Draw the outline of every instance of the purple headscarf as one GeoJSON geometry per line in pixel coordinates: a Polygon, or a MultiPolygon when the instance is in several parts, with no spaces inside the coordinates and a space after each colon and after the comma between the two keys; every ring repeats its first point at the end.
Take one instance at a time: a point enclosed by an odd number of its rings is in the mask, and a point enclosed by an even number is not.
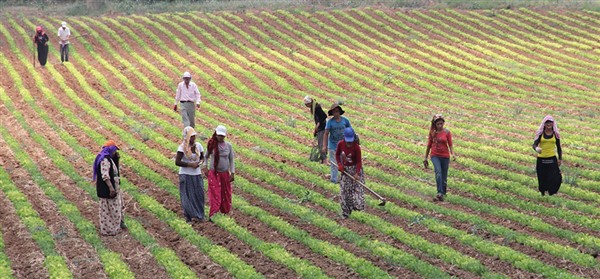
{"type": "Polygon", "coordinates": [[[98,167],[101,163],[104,158],[110,158],[112,153],[119,149],[117,147],[113,145],[114,146],[105,146],[101,151],[96,157],[93,167],[93,179],[95,182],[97,175],[97,171],[98,167]]]}
{"type": "Polygon", "coordinates": [[[553,131],[557,139],[560,139],[560,133],[556,122],[552,116],[548,115],[542,120],[542,121],[537,131],[534,139],[538,139],[542,133],[543,133],[545,124],[547,121],[551,121],[553,124],[553,131]]]}

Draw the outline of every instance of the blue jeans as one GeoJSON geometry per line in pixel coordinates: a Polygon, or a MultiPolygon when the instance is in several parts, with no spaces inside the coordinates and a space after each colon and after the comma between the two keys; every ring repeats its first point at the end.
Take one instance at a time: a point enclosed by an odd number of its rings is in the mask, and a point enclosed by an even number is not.
{"type": "Polygon", "coordinates": [[[449,163],[450,159],[448,158],[444,158],[433,156],[432,155],[431,160],[434,167],[435,176],[438,194],[446,195],[447,180],[447,176],[449,167],[449,163]]]}
{"type": "Polygon", "coordinates": [[[338,181],[338,174],[337,161],[335,157],[336,150],[334,149],[328,149],[329,159],[330,162],[333,162],[333,164],[330,163],[330,172],[331,176],[330,181],[334,183],[337,183],[338,181]]]}

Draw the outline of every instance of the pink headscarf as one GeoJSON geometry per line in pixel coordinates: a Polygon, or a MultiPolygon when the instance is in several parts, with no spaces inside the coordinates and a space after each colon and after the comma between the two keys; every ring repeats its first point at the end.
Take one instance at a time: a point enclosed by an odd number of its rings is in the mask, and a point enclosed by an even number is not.
{"type": "Polygon", "coordinates": [[[536,133],[534,140],[537,140],[544,131],[545,122],[550,121],[553,123],[553,130],[556,138],[559,139],[560,139],[560,135],[559,130],[556,122],[551,115],[547,115],[542,121],[536,133]]]}

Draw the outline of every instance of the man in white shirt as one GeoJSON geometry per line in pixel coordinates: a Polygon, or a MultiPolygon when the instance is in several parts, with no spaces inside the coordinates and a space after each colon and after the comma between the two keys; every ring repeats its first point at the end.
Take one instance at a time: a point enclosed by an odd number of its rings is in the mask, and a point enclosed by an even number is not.
{"type": "Polygon", "coordinates": [[[189,72],[185,72],[182,77],[183,81],[178,84],[176,91],[175,101],[173,109],[177,111],[178,103],[179,105],[184,127],[190,126],[195,128],[195,109],[200,107],[201,99],[201,95],[197,86],[195,83],[191,82],[191,75],[189,72]]]}
{"type": "Polygon", "coordinates": [[[68,54],[69,42],[70,34],[71,36],[70,30],[67,26],[66,22],[62,22],[61,27],[59,27],[58,31],[59,43],[60,45],[61,63],[67,61],[68,63],[68,54]]]}

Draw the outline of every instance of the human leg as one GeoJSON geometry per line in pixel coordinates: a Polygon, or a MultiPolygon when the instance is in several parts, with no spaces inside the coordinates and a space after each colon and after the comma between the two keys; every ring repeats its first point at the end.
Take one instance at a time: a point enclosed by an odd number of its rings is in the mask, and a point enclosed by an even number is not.
{"type": "Polygon", "coordinates": [[[449,158],[439,158],[440,160],[441,171],[442,179],[442,194],[445,195],[446,195],[447,187],[447,179],[449,167],[449,158]]]}
{"type": "Polygon", "coordinates": [[[218,174],[221,187],[221,201],[220,212],[227,214],[230,212],[232,203],[232,192],[231,185],[230,176],[229,172],[223,172],[218,174]]]}
{"type": "Polygon", "coordinates": [[[330,181],[334,183],[338,183],[338,174],[337,161],[335,158],[335,156],[336,150],[332,149],[328,149],[329,157],[329,161],[333,163],[332,165],[330,162],[330,175],[331,173],[330,181]]]}
{"type": "Polygon", "coordinates": [[[431,159],[432,163],[434,167],[435,178],[436,182],[438,198],[443,195],[443,182],[442,169],[441,162],[440,158],[436,156],[432,156],[431,159]]]}
{"type": "Polygon", "coordinates": [[[221,195],[222,192],[220,182],[218,178],[215,170],[210,170],[208,176],[208,193],[210,210],[209,211],[209,218],[216,213],[220,211],[222,198],[221,195]]]}

